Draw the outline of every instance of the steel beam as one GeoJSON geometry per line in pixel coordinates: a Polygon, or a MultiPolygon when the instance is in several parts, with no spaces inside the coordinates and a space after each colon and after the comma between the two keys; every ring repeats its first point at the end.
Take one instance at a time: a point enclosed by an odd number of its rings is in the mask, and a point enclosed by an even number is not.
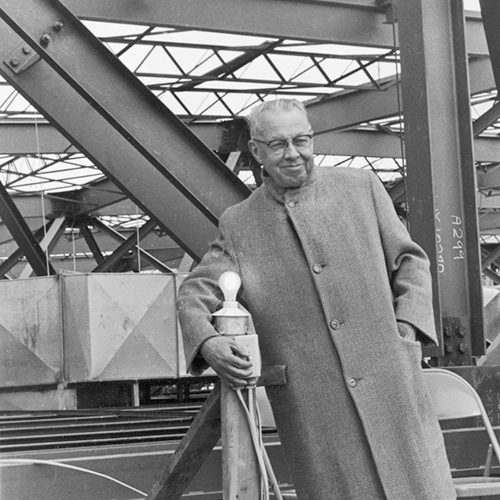
{"type": "MultiPolygon", "coordinates": [[[[314,141],[315,151],[317,154],[401,158],[401,145],[399,137],[395,135],[369,130],[348,130],[339,132],[332,131],[316,133],[314,141]]],[[[70,211],[65,213],[85,213],[90,210],[94,210],[111,205],[127,198],[110,180],[93,183],[75,193],[75,209],[69,209],[69,204],[63,208],[70,211]]],[[[32,137],[33,123],[26,123],[21,125],[0,123],[0,154],[5,153],[16,155],[36,153],[36,144],[32,137]],[[9,140],[15,138],[14,142],[9,140]]],[[[190,129],[212,150],[217,150],[220,146],[222,138],[223,125],[215,123],[200,123],[198,124],[189,124],[190,129]]],[[[481,137],[474,140],[475,160],[482,162],[498,161],[500,157],[500,140],[493,138],[481,137]]],[[[44,133],[41,142],[42,152],[63,153],[65,149],[58,149],[59,145],[68,144],[67,140],[50,124],[44,124],[42,129],[44,133]]],[[[474,123],[474,132],[481,126],[478,122],[484,118],[480,117],[474,123]]],[[[56,210],[59,205],[55,198],[53,202],[56,210]]],[[[68,193],[59,193],[62,198],[67,197],[68,193]]],[[[18,198],[14,195],[13,199],[17,202],[18,198]]],[[[499,106],[494,106],[496,110],[500,110],[499,106]]]]}
{"type": "Polygon", "coordinates": [[[53,268],[47,260],[45,255],[38,242],[34,236],[14,203],[2,183],[0,183],[0,216],[35,272],[37,276],[49,275],[56,274],[53,268]]]}
{"type": "MultiPolygon", "coordinates": [[[[208,9],[206,0],[157,0],[138,4],[132,0],[64,0],[65,4],[78,16],[90,20],[106,21],[218,31],[268,37],[298,38],[311,41],[384,47],[391,48],[394,44],[391,25],[386,22],[385,8],[377,6],[374,0],[315,1],[299,0],[253,0],[249,2],[245,0],[211,0],[208,9]]],[[[467,16],[468,50],[474,54],[488,54],[480,16],[470,11],[467,16]]]]}
{"type": "Polygon", "coordinates": [[[494,124],[500,117],[500,102],[496,102],[491,108],[473,122],[473,134],[475,138],[480,134],[486,129],[490,126],[494,124]]]}
{"type": "Polygon", "coordinates": [[[109,256],[97,265],[93,272],[108,272],[131,250],[139,245],[139,241],[148,234],[153,231],[157,224],[155,220],[149,220],[139,229],[138,234],[133,234],[121,243],[117,249],[109,256]]]}
{"type": "MultiPolygon", "coordinates": [[[[79,152],[57,129],[47,122],[36,122],[27,120],[22,122],[0,121],[0,154],[8,154],[16,156],[43,153],[41,154],[74,153],[79,152]]],[[[214,123],[189,123],[189,127],[201,141],[202,141],[212,150],[216,150],[221,143],[222,137],[222,125],[214,123]]]]}
{"type": "Polygon", "coordinates": [[[500,189],[500,167],[497,166],[490,168],[485,172],[479,170],[477,174],[478,187],[480,191],[496,190],[500,189]]]}
{"type": "MultiPolygon", "coordinates": [[[[98,219],[93,219],[92,224],[116,240],[122,243],[126,241],[135,239],[136,243],[136,235],[130,236],[128,239],[122,235],[118,232],[108,226],[98,219]]],[[[154,257],[148,253],[148,252],[136,245],[132,245],[138,250],[142,258],[155,268],[163,272],[173,272],[170,268],[154,257]]]]}
{"type": "Polygon", "coordinates": [[[443,364],[471,364],[471,357],[483,354],[485,347],[483,328],[481,274],[476,201],[476,181],[473,163],[467,60],[465,45],[462,0],[401,0],[398,4],[398,24],[402,62],[402,75],[408,179],[409,222],[412,235],[429,254],[434,281],[436,320],[439,327],[442,323],[445,335],[443,364]]]}
{"type": "Polygon", "coordinates": [[[500,257],[500,245],[496,245],[498,246],[482,260],[482,268],[483,270],[487,268],[493,263],[500,257]]]}
{"type": "Polygon", "coordinates": [[[14,123],[5,121],[0,123],[0,154],[25,155],[40,153],[44,154],[59,153],[72,153],[77,151],[64,136],[60,134],[57,130],[49,124],[44,122],[40,123],[30,122],[14,123]]]}
{"type": "MultiPolygon", "coordinates": [[[[401,101],[402,107],[398,110],[398,90],[395,83],[381,91],[363,90],[348,92],[310,103],[307,107],[311,117],[311,122],[316,133],[322,133],[333,130],[341,130],[370,121],[383,118],[396,116],[404,111],[405,99],[401,101]]],[[[476,58],[469,61],[470,79],[470,90],[471,94],[488,91],[495,87],[491,65],[488,59],[476,58]]],[[[403,96],[405,91],[403,88],[403,96]]]]}
{"type": "Polygon", "coordinates": [[[65,5],[78,16],[86,19],[114,21],[136,24],[142,24],[227,32],[261,36],[295,38],[319,41],[374,46],[391,47],[393,43],[391,27],[383,23],[386,19],[383,8],[376,8],[374,1],[356,2],[325,2],[261,0],[211,0],[208,5],[206,0],[159,0],[138,4],[132,0],[124,1],[92,1],[64,0],[65,5]]]}
{"type": "MultiPolygon", "coordinates": [[[[13,0],[4,0],[0,5],[0,16],[43,58],[106,120],[142,154],[149,162],[210,219],[214,222],[227,206],[240,201],[250,193],[247,187],[225,167],[223,163],[172,113],[75,17],[61,3],[47,0],[30,0],[21,4],[13,0]],[[213,196],[219,190],[219,196],[213,196]]],[[[15,73],[14,59],[19,66],[19,56],[6,62],[15,73]]]]}
{"type": "Polygon", "coordinates": [[[89,228],[86,224],[80,224],[79,228],[88,246],[91,251],[95,261],[98,265],[102,263],[104,259],[96,240],[93,235],[89,228]]]}
{"type": "MultiPolygon", "coordinates": [[[[7,274],[18,262],[24,256],[24,252],[21,248],[17,248],[6,260],[4,260],[0,266],[0,279],[8,279],[7,274]]],[[[36,241],[39,242],[43,236],[44,232],[44,227],[41,227],[34,232],[33,235],[36,241]]]]}
{"type": "Polygon", "coordinates": [[[480,4],[486,38],[497,89],[500,90],[500,33],[499,29],[500,19],[500,2],[497,0],[480,0],[480,4]]]}
{"type": "MultiPolygon", "coordinates": [[[[66,219],[64,216],[60,216],[52,221],[51,225],[44,235],[44,236],[40,243],[40,247],[44,253],[48,253],[50,255],[51,251],[63,233],[65,229],[66,225],[66,219]]],[[[21,271],[18,276],[18,278],[27,278],[31,276],[33,269],[29,262],[28,262],[21,271]]]]}
{"type": "MultiPolygon", "coordinates": [[[[17,73],[9,69],[5,64],[0,66],[3,76],[50,119],[59,130],[113,179],[116,184],[134,200],[137,205],[157,219],[164,229],[187,251],[197,259],[206,251],[207,242],[216,236],[216,224],[214,213],[220,214],[224,207],[244,198],[247,188],[229,171],[208,153],[213,169],[207,166],[204,146],[200,146],[198,140],[189,134],[189,140],[180,138],[172,131],[177,127],[185,132],[178,121],[160,124],[156,120],[148,121],[148,113],[141,107],[144,121],[136,120],[136,115],[132,112],[124,122],[133,127],[131,135],[123,134],[123,126],[116,123],[93,101],[91,105],[42,59],[23,72],[17,73]],[[165,150],[174,168],[182,170],[184,178],[191,177],[202,192],[198,193],[206,201],[210,202],[211,210],[202,210],[199,203],[195,204],[173,185],[162,166],[151,161],[151,155],[165,150]],[[161,140],[162,144],[136,145],[132,132],[146,134],[145,130],[155,130],[155,137],[161,140]],[[217,169],[219,174],[207,179],[217,169]],[[198,153],[191,154],[193,146],[198,153]],[[206,179],[206,184],[202,185],[202,179],[206,179]],[[225,177],[226,182],[218,182],[225,177]]],[[[10,61],[13,53],[20,53],[23,43],[13,31],[2,23],[0,31],[2,42],[0,46],[0,58],[4,61],[10,61]]],[[[117,89],[112,85],[102,90],[109,100],[115,102],[117,89]]],[[[109,83],[105,75],[109,73],[104,69],[95,78],[101,77],[100,84],[106,87],[109,83]]],[[[149,104],[157,108],[156,114],[166,113],[155,98],[149,104]]],[[[87,47],[93,55],[88,55],[93,65],[100,51],[95,53],[87,47]]],[[[70,49],[68,57],[75,60],[70,49]]],[[[81,88],[77,81],[71,80],[73,84],[81,88]]],[[[118,105],[123,109],[131,111],[129,107],[118,105]]],[[[128,73],[125,81],[134,77],[128,73]]],[[[107,59],[112,55],[100,54],[107,59]]],[[[31,9],[24,9],[20,9],[32,13],[31,9]]],[[[94,44],[100,43],[92,38],[94,44]]],[[[40,46],[38,50],[45,54],[40,46]]],[[[127,98],[119,102],[128,102],[127,98]]]]}

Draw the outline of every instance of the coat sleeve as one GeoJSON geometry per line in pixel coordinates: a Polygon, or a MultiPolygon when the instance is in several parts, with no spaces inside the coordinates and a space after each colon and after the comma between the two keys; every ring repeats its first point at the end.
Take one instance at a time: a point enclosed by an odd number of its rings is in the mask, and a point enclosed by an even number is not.
{"type": "Polygon", "coordinates": [[[371,173],[371,187],[385,259],[394,299],[395,316],[398,321],[404,321],[413,325],[427,338],[423,339],[437,344],[432,301],[432,286],[429,261],[427,256],[421,247],[412,240],[406,228],[397,215],[389,195],[376,175],[371,173]]]}
{"type": "Polygon", "coordinates": [[[208,338],[219,335],[212,324],[212,313],[219,309],[223,300],[223,295],[218,285],[218,279],[223,272],[228,271],[238,272],[238,267],[232,243],[221,218],[219,226],[220,233],[216,240],[210,244],[209,249],[198,265],[184,280],[179,288],[177,304],[177,310],[183,338],[186,361],[188,371],[195,375],[201,374],[208,366],[199,353],[200,346],[208,338]]]}

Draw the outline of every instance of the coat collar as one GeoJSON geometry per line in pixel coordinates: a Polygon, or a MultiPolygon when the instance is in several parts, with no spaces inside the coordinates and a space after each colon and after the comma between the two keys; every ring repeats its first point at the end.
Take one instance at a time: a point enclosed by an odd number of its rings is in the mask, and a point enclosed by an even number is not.
{"type": "Polygon", "coordinates": [[[270,176],[263,174],[263,185],[266,192],[277,201],[282,204],[289,200],[298,198],[301,194],[305,193],[308,189],[318,178],[317,168],[314,164],[309,176],[305,182],[300,187],[294,188],[283,188],[276,185],[270,176]]]}

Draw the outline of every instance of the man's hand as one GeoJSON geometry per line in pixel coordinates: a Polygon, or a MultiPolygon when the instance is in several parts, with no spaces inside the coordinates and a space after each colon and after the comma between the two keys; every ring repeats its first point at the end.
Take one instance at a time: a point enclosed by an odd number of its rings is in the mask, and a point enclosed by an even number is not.
{"type": "Polygon", "coordinates": [[[234,389],[246,387],[248,379],[252,378],[252,363],[248,360],[249,354],[230,338],[221,335],[207,339],[202,345],[200,349],[200,353],[208,364],[210,365],[225,384],[234,389]]]}
{"type": "Polygon", "coordinates": [[[417,332],[416,328],[412,325],[406,322],[402,321],[397,321],[398,330],[399,334],[401,337],[406,339],[415,341],[417,332]]]}

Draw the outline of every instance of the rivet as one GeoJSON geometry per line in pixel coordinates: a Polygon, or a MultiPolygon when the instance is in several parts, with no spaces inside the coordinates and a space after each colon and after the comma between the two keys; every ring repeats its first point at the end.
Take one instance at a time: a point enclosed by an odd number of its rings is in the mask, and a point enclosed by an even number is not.
{"type": "Polygon", "coordinates": [[[445,353],[447,354],[451,354],[453,352],[453,348],[451,344],[446,343],[444,347],[445,353]]]}
{"type": "Polygon", "coordinates": [[[55,22],[53,26],[54,30],[58,32],[62,30],[64,26],[64,25],[63,21],[59,20],[55,22]]]}
{"type": "Polygon", "coordinates": [[[32,49],[28,46],[23,46],[22,50],[23,54],[27,55],[31,53],[32,49]]]}
{"type": "Polygon", "coordinates": [[[458,347],[459,352],[463,353],[467,352],[467,344],[465,343],[460,343],[458,347]]]}
{"type": "Polygon", "coordinates": [[[13,67],[17,67],[19,64],[19,60],[16,58],[12,58],[10,61],[10,65],[13,67]]]}
{"type": "Polygon", "coordinates": [[[48,46],[52,39],[50,35],[51,34],[45,33],[40,37],[40,44],[44,47],[48,46]]]}

